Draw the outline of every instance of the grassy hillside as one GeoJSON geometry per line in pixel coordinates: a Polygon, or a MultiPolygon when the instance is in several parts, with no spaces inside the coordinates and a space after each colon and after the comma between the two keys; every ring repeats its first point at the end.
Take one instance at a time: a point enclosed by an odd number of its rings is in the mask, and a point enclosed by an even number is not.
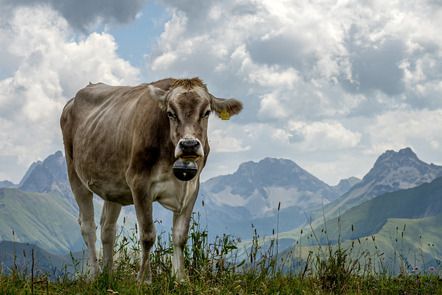
{"type": "Polygon", "coordinates": [[[35,273],[44,273],[56,277],[65,275],[67,273],[73,273],[78,265],[76,262],[85,261],[88,254],[82,251],[68,254],[66,255],[59,255],[53,254],[35,245],[8,241],[0,241],[0,268],[6,273],[11,273],[18,269],[30,273],[33,266],[35,273]]]}
{"type": "MultiPolygon", "coordinates": [[[[318,238],[321,244],[335,243],[339,240],[350,240],[373,235],[379,232],[386,224],[389,218],[398,218],[415,219],[429,217],[442,213],[442,178],[438,178],[430,183],[426,183],[414,188],[384,194],[352,208],[345,212],[339,217],[328,220],[319,225],[315,226],[313,230],[317,233],[323,231],[327,232],[329,240],[324,236],[318,238]]],[[[299,239],[300,230],[282,233],[278,236],[285,238],[299,239]]],[[[313,246],[317,241],[307,240],[303,240],[301,244],[311,243],[313,246]]],[[[309,232],[309,229],[304,230],[309,232]]]]}
{"type": "MultiPolygon", "coordinates": [[[[388,193],[377,197],[347,211],[337,218],[327,221],[326,229],[329,236],[336,238],[341,234],[341,240],[352,239],[376,234],[383,228],[389,218],[402,218],[413,219],[433,216],[442,212],[442,178],[439,178],[430,183],[426,183],[415,188],[388,193]]],[[[326,227],[322,225],[315,228],[316,231],[326,227]]]]}
{"type": "MultiPolygon", "coordinates": [[[[0,188],[0,241],[11,241],[34,244],[54,254],[66,254],[71,251],[75,252],[80,251],[85,247],[80,231],[80,227],[78,223],[78,208],[71,193],[67,195],[59,192],[44,193],[28,192],[13,188],[0,188]]],[[[131,229],[136,222],[136,217],[133,208],[124,207],[118,221],[119,227],[126,223],[131,229]]],[[[99,223],[103,204],[102,200],[98,198],[94,198],[95,223],[97,224],[98,228],[96,232],[97,236],[97,248],[101,248],[99,223]]]]}
{"type": "Polygon", "coordinates": [[[55,193],[42,194],[31,192],[26,192],[13,188],[2,188],[0,191],[0,233],[2,233],[1,239],[11,241],[33,243],[46,249],[53,253],[68,254],[70,249],[81,249],[83,244],[77,220],[78,210],[74,205],[55,193]]]}
{"type": "Polygon", "coordinates": [[[374,251],[375,244],[385,255],[386,263],[395,267],[397,272],[398,267],[415,268],[413,267],[426,268],[431,266],[436,267],[442,262],[442,214],[431,217],[420,219],[399,219],[393,218],[388,220],[381,230],[375,236],[375,242],[369,250],[374,251]]]}
{"type": "Polygon", "coordinates": [[[330,244],[331,246],[318,245],[318,241],[328,240],[332,241],[337,240],[337,236],[332,236],[324,231],[315,232],[304,235],[302,239],[297,241],[291,249],[288,249],[281,253],[281,261],[285,261],[286,267],[289,267],[302,261],[308,261],[311,257],[312,253],[318,253],[327,254],[329,247],[333,254],[340,249],[345,252],[349,260],[357,260],[361,264],[362,268],[374,269],[378,272],[383,272],[396,275],[402,272],[412,272],[415,267],[419,268],[419,270],[428,272],[429,267],[434,267],[439,270],[442,266],[442,217],[442,213],[438,215],[426,218],[418,219],[408,219],[390,218],[376,234],[353,239],[342,239],[340,243],[330,244]],[[306,244],[301,244],[303,240],[306,244]]]}

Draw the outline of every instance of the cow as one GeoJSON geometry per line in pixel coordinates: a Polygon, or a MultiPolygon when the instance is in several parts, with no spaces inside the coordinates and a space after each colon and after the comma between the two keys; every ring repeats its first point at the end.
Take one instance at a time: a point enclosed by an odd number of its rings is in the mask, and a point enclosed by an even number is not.
{"type": "Polygon", "coordinates": [[[172,271],[178,280],[186,279],[183,251],[188,237],[189,225],[193,208],[198,194],[200,174],[206,163],[210,150],[207,135],[208,121],[210,113],[236,115],[244,108],[241,102],[232,98],[228,99],[218,98],[209,93],[207,87],[199,78],[185,79],[176,79],[168,78],[148,84],[144,83],[138,86],[110,86],[102,83],[90,84],[81,90],[65,105],[60,119],[69,179],[72,190],[79,208],[79,222],[81,233],[87,247],[91,280],[100,273],[95,245],[96,241],[96,225],[94,219],[93,193],[105,200],[100,220],[103,252],[103,265],[105,270],[112,271],[113,265],[113,248],[117,228],[116,223],[120,213],[122,206],[134,204],[139,228],[139,237],[142,250],[141,264],[137,276],[137,281],[151,283],[151,277],[149,256],[156,239],[156,232],[152,215],[152,203],[156,201],[173,212],[173,225],[172,232],[173,248],[172,271]],[[173,163],[178,159],[196,162],[198,170],[193,180],[181,181],[175,177],[172,170],[173,163]]]}

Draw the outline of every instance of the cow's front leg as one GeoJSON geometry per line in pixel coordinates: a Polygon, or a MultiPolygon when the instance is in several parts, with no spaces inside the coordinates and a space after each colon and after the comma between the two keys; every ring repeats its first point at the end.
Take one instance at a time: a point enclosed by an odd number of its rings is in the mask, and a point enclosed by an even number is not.
{"type": "Polygon", "coordinates": [[[172,236],[173,240],[173,256],[172,267],[173,275],[175,275],[178,280],[186,280],[186,272],[184,266],[184,248],[187,242],[188,236],[189,226],[196,196],[195,196],[191,202],[187,206],[180,214],[174,212],[173,219],[173,232],[172,236]]]}
{"type": "Polygon", "coordinates": [[[134,198],[134,203],[138,221],[139,227],[140,244],[141,244],[142,251],[140,267],[137,278],[138,282],[145,282],[149,284],[151,283],[150,256],[150,251],[155,242],[156,236],[156,232],[152,216],[152,201],[147,195],[143,198],[134,198]]]}

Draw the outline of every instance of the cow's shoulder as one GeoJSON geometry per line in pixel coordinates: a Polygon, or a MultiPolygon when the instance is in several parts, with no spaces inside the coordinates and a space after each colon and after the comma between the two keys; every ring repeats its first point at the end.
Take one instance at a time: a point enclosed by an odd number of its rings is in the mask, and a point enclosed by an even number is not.
{"type": "Polygon", "coordinates": [[[90,99],[97,98],[104,95],[108,95],[113,92],[118,91],[116,90],[123,87],[121,86],[113,86],[105,84],[100,82],[100,83],[93,84],[91,83],[82,89],[78,91],[75,98],[78,100],[83,99],[90,99]]]}
{"type": "Polygon", "coordinates": [[[91,104],[97,103],[102,100],[105,96],[104,94],[111,91],[115,87],[103,83],[99,83],[95,84],[90,83],[87,86],[79,90],[76,94],[74,99],[76,104],[86,103],[91,104]]]}

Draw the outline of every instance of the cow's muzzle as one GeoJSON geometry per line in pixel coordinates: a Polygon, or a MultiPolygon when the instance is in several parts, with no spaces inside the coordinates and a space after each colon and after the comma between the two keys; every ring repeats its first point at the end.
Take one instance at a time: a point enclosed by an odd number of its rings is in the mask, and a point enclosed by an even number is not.
{"type": "Polygon", "coordinates": [[[193,138],[185,138],[180,140],[176,146],[175,151],[175,157],[178,158],[182,159],[184,161],[194,161],[198,159],[199,157],[203,157],[204,153],[201,142],[197,139],[193,138]]]}

